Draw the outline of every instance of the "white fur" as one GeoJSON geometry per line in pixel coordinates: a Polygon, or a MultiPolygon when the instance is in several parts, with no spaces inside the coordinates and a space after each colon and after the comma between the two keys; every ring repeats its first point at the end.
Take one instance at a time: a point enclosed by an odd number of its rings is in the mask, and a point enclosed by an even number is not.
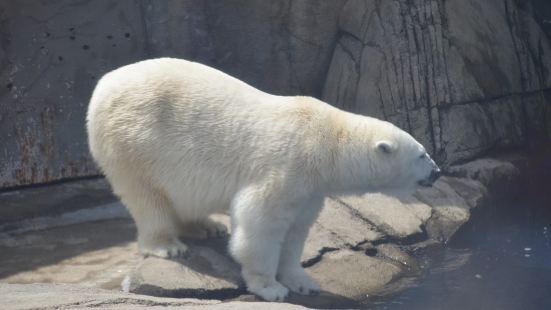
{"type": "Polygon", "coordinates": [[[420,159],[425,150],[411,136],[389,123],[375,119],[344,112],[313,98],[276,96],[265,93],[210,67],[183,60],[163,58],[145,61],[123,67],[109,73],[100,80],[92,96],[87,117],[89,144],[93,156],[137,223],[139,248],[144,253],[166,257],[181,254],[187,247],[177,239],[186,228],[201,223],[211,231],[217,227],[206,219],[209,214],[231,210],[233,231],[229,251],[242,266],[242,273],[249,290],[267,300],[283,300],[290,290],[305,294],[319,291],[319,286],[301,269],[300,258],[309,228],[319,213],[324,195],[345,192],[390,191],[415,188],[417,181],[427,177],[435,165],[430,158],[420,159]]]}

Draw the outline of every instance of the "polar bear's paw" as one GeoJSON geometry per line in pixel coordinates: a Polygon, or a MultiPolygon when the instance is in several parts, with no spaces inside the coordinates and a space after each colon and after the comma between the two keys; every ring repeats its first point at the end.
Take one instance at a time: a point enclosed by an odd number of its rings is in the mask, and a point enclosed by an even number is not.
{"type": "Polygon", "coordinates": [[[274,281],[272,284],[265,286],[252,286],[248,287],[248,291],[260,297],[265,300],[270,302],[277,301],[282,302],[287,297],[289,290],[284,286],[278,282],[274,281]]]}
{"type": "Polygon", "coordinates": [[[171,242],[161,243],[162,244],[140,245],[140,251],[143,255],[148,256],[155,256],[163,258],[171,258],[181,256],[187,251],[187,246],[183,243],[176,239],[171,242]]]}
{"type": "Polygon", "coordinates": [[[223,224],[208,218],[198,223],[187,223],[182,226],[180,233],[181,236],[185,238],[200,239],[204,239],[222,237],[228,235],[227,227],[223,224]]]}
{"type": "Polygon", "coordinates": [[[290,272],[286,272],[279,276],[279,281],[288,288],[292,291],[299,294],[306,295],[317,294],[320,290],[320,286],[301,268],[290,272]]]}

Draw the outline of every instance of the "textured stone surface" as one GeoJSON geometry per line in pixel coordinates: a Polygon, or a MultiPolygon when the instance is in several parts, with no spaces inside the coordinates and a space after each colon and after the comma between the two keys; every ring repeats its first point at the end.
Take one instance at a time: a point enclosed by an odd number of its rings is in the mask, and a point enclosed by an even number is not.
{"type": "Polygon", "coordinates": [[[288,1],[284,0],[251,2],[238,0],[234,1],[164,1],[118,1],[108,0],[100,3],[60,1],[54,3],[3,1],[0,5],[0,130],[4,135],[0,142],[0,187],[40,183],[71,177],[99,174],[88,153],[84,124],[86,107],[95,83],[105,73],[120,66],[147,58],[166,56],[186,58],[209,64],[272,93],[319,95],[337,34],[337,18],[344,1],[325,1],[321,3],[314,0],[288,1]]]}
{"type": "Polygon", "coordinates": [[[66,178],[99,174],[88,153],[84,131],[84,114],[93,86],[102,74],[119,66],[147,58],[165,56],[184,57],[214,66],[266,91],[281,94],[303,94],[319,96],[330,103],[348,110],[387,119],[410,132],[433,152],[440,163],[449,164],[472,158],[486,151],[506,147],[535,146],[551,137],[551,52],[549,40],[551,8],[545,0],[516,1],[510,0],[413,0],[258,1],[174,0],[107,0],[96,3],[63,1],[52,2],[14,1],[0,2],[0,131],[4,134],[0,142],[0,187],[40,183],[66,178]]]}
{"type": "Polygon", "coordinates": [[[193,246],[188,249],[188,254],[185,258],[170,260],[153,257],[146,258],[122,283],[123,291],[155,296],[204,298],[211,299],[226,299],[238,296],[245,292],[239,272],[240,267],[225,253],[225,242],[217,246],[193,246]]]}
{"type": "Polygon", "coordinates": [[[532,0],[530,1],[526,1],[520,3],[522,10],[528,13],[533,16],[536,21],[542,29],[547,35],[548,38],[551,38],[551,2],[544,0],[532,0]]]}
{"type": "Polygon", "coordinates": [[[414,271],[419,269],[419,263],[417,259],[407,253],[406,250],[395,244],[389,243],[381,244],[376,247],[377,251],[376,255],[391,261],[392,262],[399,267],[405,269],[409,269],[410,271],[414,271]]]}
{"type": "Polygon", "coordinates": [[[150,309],[215,309],[307,309],[300,306],[283,303],[235,302],[222,302],[215,300],[208,300],[173,298],[163,298],[97,289],[73,285],[51,284],[33,284],[25,285],[0,283],[1,307],[6,310],[27,309],[121,309],[134,309],[146,307],[150,309]]]}
{"type": "Polygon", "coordinates": [[[251,2],[244,0],[222,1],[170,1],[148,1],[142,2],[145,14],[145,22],[149,41],[148,52],[156,56],[185,56],[217,67],[266,91],[283,94],[304,94],[319,95],[338,29],[337,25],[338,15],[345,1],[325,1],[321,2],[313,0],[289,1],[284,0],[251,2]]]}
{"type": "Polygon", "coordinates": [[[447,241],[463,224],[469,220],[471,207],[477,207],[481,196],[485,195],[486,191],[484,187],[476,181],[462,182],[460,191],[463,195],[459,194],[453,186],[461,182],[451,178],[441,177],[431,188],[419,190],[415,197],[432,207],[432,216],[426,223],[426,230],[430,238],[441,241],[447,241]]]}
{"type": "MultiPolygon", "coordinates": [[[[130,292],[158,296],[197,297],[223,299],[233,298],[246,293],[239,272],[240,268],[227,253],[225,240],[215,239],[206,241],[188,241],[189,249],[187,255],[183,258],[175,260],[167,260],[156,258],[147,258],[122,282],[123,290],[130,292]]],[[[345,249],[355,248],[359,245],[364,243],[378,240],[386,236],[376,229],[371,222],[357,216],[353,209],[329,197],[318,219],[311,229],[302,258],[304,264],[310,268],[326,261],[326,255],[345,249]]],[[[351,258],[344,254],[342,264],[346,265],[353,261],[361,262],[363,267],[373,271],[385,268],[386,265],[368,257],[362,258],[365,254],[359,252],[351,258]],[[374,261],[378,263],[369,267],[374,261]]],[[[336,302],[350,302],[351,295],[340,295],[353,288],[327,288],[325,295],[320,300],[327,305],[336,302]]],[[[329,281],[327,270],[331,270],[333,264],[339,264],[336,258],[330,260],[324,268],[311,269],[313,276],[329,281]]],[[[356,291],[361,290],[360,284],[367,282],[371,283],[370,289],[384,285],[390,278],[384,277],[372,279],[364,279],[354,284],[359,286],[352,289],[356,291]]],[[[299,298],[295,296],[295,302],[315,307],[320,302],[309,298],[299,298]]],[[[384,275],[387,271],[380,270],[384,275]]]]}
{"type": "Polygon", "coordinates": [[[475,103],[463,105],[455,105],[441,110],[440,115],[442,128],[447,129],[442,132],[442,143],[446,144],[446,149],[450,154],[452,161],[469,157],[473,154],[483,151],[492,147],[516,146],[521,144],[525,137],[522,116],[522,107],[521,98],[515,96],[490,101],[486,103],[475,103]]]}
{"type": "Polygon", "coordinates": [[[470,208],[480,207],[485,201],[488,195],[488,190],[483,184],[476,180],[465,178],[445,177],[441,179],[460,196],[463,198],[470,208]]]}
{"type": "Polygon", "coordinates": [[[398,238],[405,238],[422,232],[422,225],[431,217],[431,211],[430,207],[420,202],[414,197],[405,198],[401,201],[396,198],[387,196],[380,194],[368,194],[363,196],[351,196],[339,197],[339,200],[346,206],[354,210],[362,218],[371,223],[387,236],[398,238]]]}
{"type": "Polygon", "coordinates": [[[77,284],[88,287],[97,287],[107,289],[119,289],[124,276],[131,272],[141,260],[135,241],[135,226],[131,219],[122,219],[104,218],[98,222],[98,217],[87,219],[81,216],[80,222],[69,225],[62,223],[52,223],[45,227],[37,227],[33,231],[0,233],[0,282],[7,283],[66,283],[77,284]]]}
{"type": "MultiPolygon", "coordinates": [[[[185,256],[172,260],[149,257],[144,259],[138,254],[135,239],[135,227],[119,202],[82,210],[78,204],[86,205],[97,199],[97,193],[86,197],[80,196],[87,186],[101,192],[101,182],[87,182],[79,186],[50,186],[50,195],[55,198],[57,190],[63,193],[60,205],[69,205],[72,201],[76,210],[48,217],[28,219],[0,225],[0,255],[0,283],[56,282],[77,284],[92,288],[122,289],[127,292],[166,297],[177,297],[180,303],[192,298],[208,299],[206,306],[215,305],[212,299],[223,300],[228,307],[239,306],[231,301],[258,301],[259,299],[246,292],[240,273],[240,268],[227,253],[227,238],[204,240],[182,240],[190,247],[185,256]]],[[[375,296],[387,294],[407,286],[407,281],[420,272],[425,263],[416,256],[407,254],[410,250],[440,241],[446,241],[469,217],[471,208],[479,206],[486,196],[485,186],[469,177],[481,176],[481,172],[464,172],[462,177],[442,177],[432,188],[419,191],[416,196],[400,200],[377,194],[361,196],[332,197],[325,200],[325,206],[310,232],[303,257],[303,264],[309,274],[320,283],[323,290],[319,296],[301,296],[291,293],[288,302],[314,308],[329,307],[343,307],[356,308],[366,295],[375,296]]],[[[75,293],[74,297],[66,297],[81,307],[104,305],[130,308],[138,303],[149,306],[160,306],[147,297],[128,296],[123,298],[90,299],[88,295],[75,293]]],[[[26,189],[12,193],[11,204],[30,193],[28,209],[32,209],[34,190],[26,189]]],[[[229,226],[229,218],[225,215],[217,215],[215,219],[229,226]]],[[[165,301],[166,307],[178,307],[183,305],[165,301]]],[[[499,172],[488,173],[488,178],[501,177],[499,172]]],[[[32,284],[28,289],[18,287],[27,294],[33,290],[32,284]]],[[[50,303],[49,295],[44,295],[44,300],[50,303]]]]}
{"type": "Polygon", "coordinates": [[[341,250],[327,253],[322,261],[306,270],[319,283],[323,291],[326,291],[336,295],[347,297],[353,299],[361,299],[365,298],[366,294],[374,294],[401,273],[402,269],[396,265],[388,262],[384,260],[368,256],[362,252],[347,250],[341,250]]]}
{"type": "Polygon", "coordinates": [[[22,190],[13,190],[0,193],[0,233],[5,229],[10,228],[9,222],[18,221],[46,215],[55,215],[70,211],[98,206],[103,204],[118,201],[112,192],[109,183],[103,178],[96,178],[88,180],[82,180],[78,182],[69,182],[44,186],[22,190]]]}
{"type": "Polygon", "coordinates": [[[101,75],[115,67],[134,62],[144,57],[143,30],[140,11],[133,1],[78,2],[62,1],[53,2],[1,1],[0,6],[0,129],[2,135],[0,142],[0,187],[47,182],[63,178],[99,174],[89,155],[85,135],[84,120],[88,102],[93,87],[101,75]]]}
{"type": "Polygon", "coordinates": [[[457,0],[445,1],[357,0],[347,2],[341,13],[339,27],[341,31],[326,80],[323,97],[328,102],[348,110],[387,119],[410,132],[434,153],[439,161],[446,164],[470,158],[489,149],[522,145],[527,141],[546,141],[544,114],[549,108],[543,93],[551,87],[551,51],[548,39],[531,15],[522,10],[511,0],[470,1],[457,0]]]}
{"type": "Polygon", "coordinates": [[[374,241],[385,237],[373,224],[360,217],[351,209],[337,200],[328,197],[325,201],[325,205],[320,214],[318,219],[311,229],[307,240],[302,258],[303,262],[307,263],[318,258],[324,251],[347,247],[353,247],[361,243],[368,241],[374,241]]]}
{"type": "Polygon", "coordinates": [[[488,187],[501,183],[506,183],[511,182],[514,178],[519,176],[520,172],[518,168],[512,163],[508,161],[489,158],[481,158],[464,164],[451,166],[449,169],[450,174],[457,177],[468,178],[476,180],[488,187]]]}
{"type": "Polygon", "coordinates": [[[304,94],[319,95],[332,51],[337,32],[338,13],[345,1],[287,1],[283,0],[250,2],[245,0],[235,1],[208,1],[205,5],[209,18],[208,25],[214,48],[214,65],[267,91],[280,94],[304,94]]]}

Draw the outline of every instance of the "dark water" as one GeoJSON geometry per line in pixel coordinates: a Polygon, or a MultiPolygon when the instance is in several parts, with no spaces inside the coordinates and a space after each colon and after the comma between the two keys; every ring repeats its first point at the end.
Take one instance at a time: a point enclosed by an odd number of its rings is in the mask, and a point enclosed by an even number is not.
{"type": "Polygon", "coordinates": [[[508,193],[506,198],[478,210],[473,215],[472,221],[459,231],[454,239],[444,248],[438,249],[429,254],[424,253],[431,262],[431,268],[409,288],[395,295],[367,302],[366,308],[379,310],[416,309],[487,309],[513,310],[551,309],[551,193],[551,184],[547,183],[537,194],[530,194],[526,192],[508,193]]]}

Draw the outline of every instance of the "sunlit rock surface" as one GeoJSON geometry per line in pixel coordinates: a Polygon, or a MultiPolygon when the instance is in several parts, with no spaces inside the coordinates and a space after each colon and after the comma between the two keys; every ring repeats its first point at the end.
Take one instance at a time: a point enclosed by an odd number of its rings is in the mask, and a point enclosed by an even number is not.
{"type": "MultiPolygon", "coordinates": [[[[239,267],[227,253],[227,238],[204,240],[184,240],[189,246],[188,252],[182,257],[170,260],[151,257],[144,258],[138,254],[135,239],[135,225],[122,205],[104,192],[110,190],[101,179],[85,181],[80,185],[69,183],[52,186],[46,191],[40,188],[0,193],[0,200],[27,205],[21,211],[23,215],[42,203],[41,195],[48,194],[50,206],[58,205],[68,211],[51,215],[8,222],[0,223],[0,283],[66,283],[82,287],[120,290],[136,294],[181,299],[194,298],[214,303],[235,301],[244,302],[260,300],[247,292],[240,275],[239,267]]],[[[431,266],[415,252],[447,242],[470,217],[473,208],[481,206],[492,193],[485,186],[516,178],[521,161],[518,157],[511,161],[492,159],[483,159],[450,168],[455,176],[443,176],[430,188],[420,190],[412,196],[398,199],[378,194],[327,198],[321,214],[311,229],[302,259],[306,271],[321,284],[322,293],[312,296],[289,295],[288,302],[314,308],[357,307],[370,296],[385,296],[405,287],[409,281],[431,266]]],[[[229,226],[229,216],[216,214],[215,219],[229,226]]],[[[15,289],[9,286],[0,286],[0,294],[15,289]]],[[[17,286],[21,294],[36,289],[17,286]]],[[[167,303],[175,308],[181,304],[167,303]]],[[[40,286],[44,291],[49,286],[40,286]]]]}

